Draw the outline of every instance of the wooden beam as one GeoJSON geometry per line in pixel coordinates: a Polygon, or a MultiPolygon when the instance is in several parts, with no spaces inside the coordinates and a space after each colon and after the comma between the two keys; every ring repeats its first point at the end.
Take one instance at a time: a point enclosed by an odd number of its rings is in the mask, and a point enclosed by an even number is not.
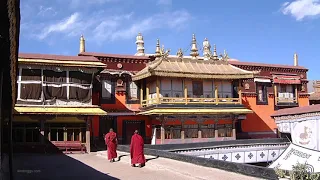
{"type": "Polygon", "coordinates": [[[296,99],[295,97],[295,102],[298,103],[298,88],[297,90],[298,85],[295,85],[295,95],[296,99]]]}
{"type": "Polygon", "coordinates": [[[239,98],[239,103],[242,104],[242,95],[241,82],[243,80],[239,80],[238,90],[239,98]]]}
{"type": "Polygon", "coordinates": [[[158,77],[157,76],[156,85],[156,92],[157,104],[160,104],[160,82],[158,77]]]}
{"type": "Polygon", "coordinates": [[[277,93],[278,95],[277,91],[277,87],[275,83],[274,86],[274,94],[275,104],[276,106],[278,102],[277,99],[277,93]]]}
{"type": "Polygon", "coordinates": [[[142,106],[143,100],[144,99],[143,94],[144,85],[143,81],[141,81],[140,92],[140,106],[142,106]]]}
{"type": "Polygon", "coordinates": [[[215,88],[215,92],[214,90],[215,94],[215,99],[217,106],[219,102],[218,95],[218,87],[216,82],[214,82],[215,88]]]}
{"type": "Polygon", "coordinates": [[[188,98],[187,100],[188,96],[188,92],[185,78],[183,81],[184,87],[184,92],[185,104],[188,104],[188,98]]]}
{"type": "Polygon", "coordinates": [[[149,85],[150,84],[146,83],[146,99],[147,101],[146,102],[147,107],[149,103],[149,85]]]}

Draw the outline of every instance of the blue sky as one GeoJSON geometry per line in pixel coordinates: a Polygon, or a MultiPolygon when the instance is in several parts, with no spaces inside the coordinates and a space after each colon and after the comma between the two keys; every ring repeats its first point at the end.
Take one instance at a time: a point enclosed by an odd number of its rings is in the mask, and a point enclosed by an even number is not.
{"type": "Polygon", "coordinates": [[[188,0],[83,0],[21,0],[21,18],[20,52],[75,55],[79,52],[79,38],[82,33],[86,40],[86,52],[99,52],[117,54],[136,54],[135,37],[139,31],[144,37],[146,53],[154,53],[155,49],[156,39],[159,38],[161,44],[170,49],[172,54],[176,53],[179,47],[183,49],[189,54],[189,48],[193,32],[195,33],[199,50],[205,37],[208,38],[211,44],[216,44],[219,55],[225,48],[230,57],[242,61],[293,65],[293,52],[299,53],[299,65],[309,68],[308,80],[320,79],[320,55],[319,51],[320,45],[320,37],[319,33],[320,25],[320,0],[297,0],[293,1],[279,0],[205,0],[198,1],[188,0]]]}

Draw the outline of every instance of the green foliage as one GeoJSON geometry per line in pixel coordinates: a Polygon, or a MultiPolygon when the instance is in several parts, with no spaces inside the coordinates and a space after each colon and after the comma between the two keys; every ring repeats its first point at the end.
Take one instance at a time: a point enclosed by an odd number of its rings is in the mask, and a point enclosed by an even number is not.
{"type": "Polygon", "coordinates": [[[285,178],[289,176],[290,176],[290,180],[320,180],[320,173],[311,173],[307,171],[307,165],[306,163],[304,164],[297,163],[297,164],[293,166],[292,171],[288,171],[279,169],[277,168],[275,169],[275,173],[277,174],[279,178],[285,178]]]}
{"type": "Polygon", "coordinates": [[[287,175],[285,170],[280,169],[276,168],[275,171],[275,172],[278,176],[279,178],[283,178],[287,175]]]}
{"type": "Polygon", "coordinates": [[[292,171],[290,173],[290,179],[293,180],[319,180],[320,174],[320,173],[311,173],[307,171],[307,165],[306,163],[304,164],[297,163],[297,164],[293,166],[292,171]]]}

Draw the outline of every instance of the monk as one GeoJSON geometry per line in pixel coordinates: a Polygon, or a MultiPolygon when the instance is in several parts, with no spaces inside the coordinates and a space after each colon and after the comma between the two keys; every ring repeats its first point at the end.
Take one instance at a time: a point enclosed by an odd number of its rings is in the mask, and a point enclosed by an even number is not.
{"type": "Polygon", "coordinates": [[[139,167],[145,166],[146,160],[144,154],[144,141],[141,135],[139,135],[139,131],[137,130],[135,130],[134,134],[131,139],[130,151],[131,159],[131,166],[134,167],[137,163],[139,167]]]}
{"type": "Polygon", "coordinates": [[[117,145],[117,136],[115,132],[114,132],[112,128],[108,131],[110,132],[105,135],[105,142],[107,150],[108,158],[109,161],[110,159],[110,162],[115,162],[115,160],[113,159],[117,158],[117,151],[116,153],[117,145]]]}

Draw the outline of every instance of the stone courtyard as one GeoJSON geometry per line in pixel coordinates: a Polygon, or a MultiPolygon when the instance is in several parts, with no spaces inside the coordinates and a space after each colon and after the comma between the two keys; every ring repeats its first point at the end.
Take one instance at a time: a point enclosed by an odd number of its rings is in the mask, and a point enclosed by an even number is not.
{"type": "Polygon", "coordinates": [[[145,167],[141,168],[134,168],[130,166],[130,158],[128,153],[118,152],[119,159],[113,163],[109,162],[106,157],[106,151],[95,152],[97,153],[85,154],[55,155],[23,154],[16,154],[14,158],[14,164],[15,180],[58,180],[70,179],[85,180],[91,179],[94,180],[104,180],[108,179],[115,180],[152,180],[167,180],[171,179],[178,180],[224,180],[238,180],[252,180],[257,178],[250,177],[221,170],[199,166],[183,162],[163,158],[159,158],[151,156],[146,156],[147,162],[145,167]]]}

